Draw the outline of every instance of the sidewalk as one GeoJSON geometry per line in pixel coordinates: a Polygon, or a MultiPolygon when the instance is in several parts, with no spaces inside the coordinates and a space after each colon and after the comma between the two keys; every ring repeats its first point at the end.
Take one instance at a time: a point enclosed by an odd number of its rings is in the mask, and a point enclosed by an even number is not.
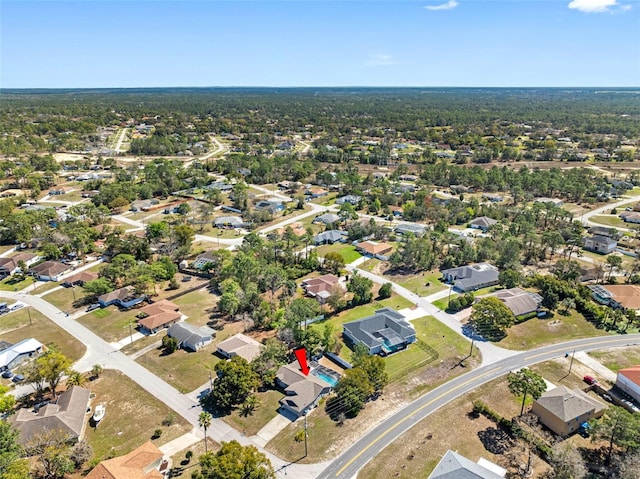
{"type": "Polygon", "coordinates": [[[604,378],[612,383],[616,382],[617,377],[616,373],[612,371],[603,365],[598,361],[590,356],[586,352],[580,351],[575,353],[575,359],[591,369],[598,374],[604,378]]]}
{"type": "Polygon", "coordinates": [[[162,453],[167,456],[172,456],[181,451],[190,447],[198,442],[203,440],[204,436],[201,430],[194,427],[191,431],[159,447],[162,453]]]}
{"type": "Polygon", "coordinates": [[[251,437],[252,442],[264,448],[269,441],[271,440],[292,422],[290,419],[279,413],[260,430],[256,435],[251,437]]]}

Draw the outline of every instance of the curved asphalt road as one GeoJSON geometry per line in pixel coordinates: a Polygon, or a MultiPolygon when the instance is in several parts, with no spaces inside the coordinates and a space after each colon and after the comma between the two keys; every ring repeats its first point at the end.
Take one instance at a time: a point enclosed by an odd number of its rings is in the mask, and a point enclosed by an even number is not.
{"type": "Polygon", "coordinates": [[[562,356],[567,352],[575,350],[588,351],[610,347],[620,347],[640,344],[640,334],[633,334],[581,339],[544,347],[524,352],[488,365],[460,376],[424,395],[378,425],[337,458],[317,477],[323,479],[336,478],[347,479],[355,477],[358,471],[381,451],[385,447],[394,441],[411,427],[449,402],[510,371],[562,356]]]}

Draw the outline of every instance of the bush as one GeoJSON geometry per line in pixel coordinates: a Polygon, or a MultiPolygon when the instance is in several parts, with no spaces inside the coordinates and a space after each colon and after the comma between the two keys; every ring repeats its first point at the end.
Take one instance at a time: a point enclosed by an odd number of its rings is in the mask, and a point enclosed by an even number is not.
{"type": "Polygon", "coordinates": [[[392,289],[392,284],[390,283],[385,283],[380,287],[379,292],[379,298],[382,299],[390,298],[391,297],[392,289]]]}

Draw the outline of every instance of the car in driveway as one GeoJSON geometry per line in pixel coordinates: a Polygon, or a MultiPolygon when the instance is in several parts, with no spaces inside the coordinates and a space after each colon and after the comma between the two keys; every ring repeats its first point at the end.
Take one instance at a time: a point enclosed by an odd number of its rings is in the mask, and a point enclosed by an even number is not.
{"type": "Polygon", "coordinates": [[[95,303],[90,305],[89,306],[86,311],[89,312],[100,308],[100,304],[99,303],[95,303]]]}
{"type": "Polygon", "coordinates": [[[8,370],[3,371],[2,374],[2,378],[9,379],[13,377],[14,375],[12,371],[7,369],[8,370]]]}
{"type": "Polygon", "coordinates": [[[591,385],[597,384],[598,382],[596,379],[591,376],[587,375],[586,374],[583,378],[583,381],[588,384],[591,385]]]}
{"type": "Polygon", "coordinates": [[[17,374],[13,376],[12,381],[15,383],[19,383],[23,381],[24,381],[24,375],[20,374],[17,374]]]}

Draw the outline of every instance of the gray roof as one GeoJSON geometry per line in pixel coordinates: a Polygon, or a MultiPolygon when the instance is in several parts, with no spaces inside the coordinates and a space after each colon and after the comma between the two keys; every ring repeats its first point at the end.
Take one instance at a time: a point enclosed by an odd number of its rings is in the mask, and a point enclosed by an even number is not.
{"type": "Polygon", "coordinates": [[[86,410],[90,399],[90,390],[78,386],[74,386],[61,394],[55,404],[51,403],[39,409],[38,413],[34,414],[31,409],[24,408],[19,410],[17,414],[11,416],[9,420],[20,433],[20,442],[25,445],[35,434],[44,430],[62,430],[69,435],[71,439],[81,438],[84,431],[86,410]]]}
{"type": "Polygon", "coordinates": [[[431,474],[427,479],[502,479],[502,476],[478,464],[455,452],[448,450],[437,465],[431,474]]]}
{"type": "Polygon", "coordinates": [[[216,345],[218,352],[228,357],[231,357],[235,355],[239,356],[250,362],[261,353],[261,344],[257,341],[240,333],[239,333],[216,345]]]}
{"type": "Polygon", "coordinates": [[[345,203],[357,204],[361,201],[362,197],[357,195],[346,195],[336,200],[336,204],[341,205],[345,203]]]}
{"type": "Polygon", "coordinates": [[[472,265],[468,265],[456,268],[447,269],[442,271],[443,275],[447,275],[456,278],[455,282],[455,286],[464,290],[472,289],[476,286],[498,281],[499,272],[496,267],[487,263],[479,263],[472,265]]]}
{"type": "Polygon", "coordinates": [[[167,335],[178,340],[179,343],[189,345],[195,345],[200,342],[210,340],[213,335],[213,330],[207,327],[197,327],[187,323],[175,323],[167,330],[167,335]]]}
{"type": "Polygon", "coordinates": [[[600,244],[609,246],[610,245],[617,245],[617,241],[613,238],[601,235],[596,235],[589,238],[584,239],[586,240],[590,240],[595,243],[599,243],[600,244]]]}
{"type": "Polygon", "coordinates": [[[294,410],[299,414],[301,413],[314,402],[323,391],[327,391],[330,386],[328,383],[310,373],[306,376],[302,373],[298,362],[295,361],[289,364],[281,366],[277,372],[276,377],[281,385],[283,386],[287,395],[279,401],[283,404],[286,404],[290,409],[294,410]]]}
{"type": "Polygon", "coordinates": [[[410,337],[415,335],[415,331],[405,320],[403,315],[392,309],[387,307],[378,310],[372,315],[343,325],[344,330],[348,331],[350,335],[370,348],[374,347],[387,340],[389,346],[401,344],[410,337]]]}
{"type": "Polygon", "coordinates": [[[346,232],[338,230],[329,230],[316,235],[313,239],[314,243],[329,242],[335,242],[339,241],[343,239],[348,235],[346,232]]]}
{"type": "Polygon", "coordinates": [[[331,213],[326,213],[317,217],[312,221],[315,222],[320,222],[325,224],[329,224],[334,223],[340,220],[340,218],[337,214],[331,213]]]}
{"type": "Polygon", "coordinates": [[[424,234],[427,228],[425,225],[417,224],[402,224],[397,226],[394,230],[397,233],[403,234],[404,233],[412,233],[418,235],[424,234]]]}
{"type": "Polygon", "coordinates": [[[545,409],[558,418],[565,422],[568,422],[593,410],[598,412],[605,408],[604,404],[589,396],[580,389],[570,389],[564,386],[560,386],[543,393],[541,397],[535,401],[539,406],[545,409]]]}
{"type": "Polygon", "coordinates": [[[470,225],[475,226],[481,228],[488,228],[493,225],[497,223],[497,220],[494,219],[489,217],[483,216],[473,219],[470,223],[470,225]]]}
{"type": "Polygon", "coordinates": [[[216,226],[221,225],[230,225],[234,227],[238,227],[243,225],[244,223],[241,217],[237,216],[221,216],[214,219],[214,223],[216,226]]]}
{"type": "Polygon", "coordinates": [[[515,316],[519,316],[527,314],[537,310],[542,300],[541,296],[537,294],[528,292],[518,288],[512,288],[510,289],[501,290],[495,293],[495,296],[503,302],[512,312],[515,316]]]}

